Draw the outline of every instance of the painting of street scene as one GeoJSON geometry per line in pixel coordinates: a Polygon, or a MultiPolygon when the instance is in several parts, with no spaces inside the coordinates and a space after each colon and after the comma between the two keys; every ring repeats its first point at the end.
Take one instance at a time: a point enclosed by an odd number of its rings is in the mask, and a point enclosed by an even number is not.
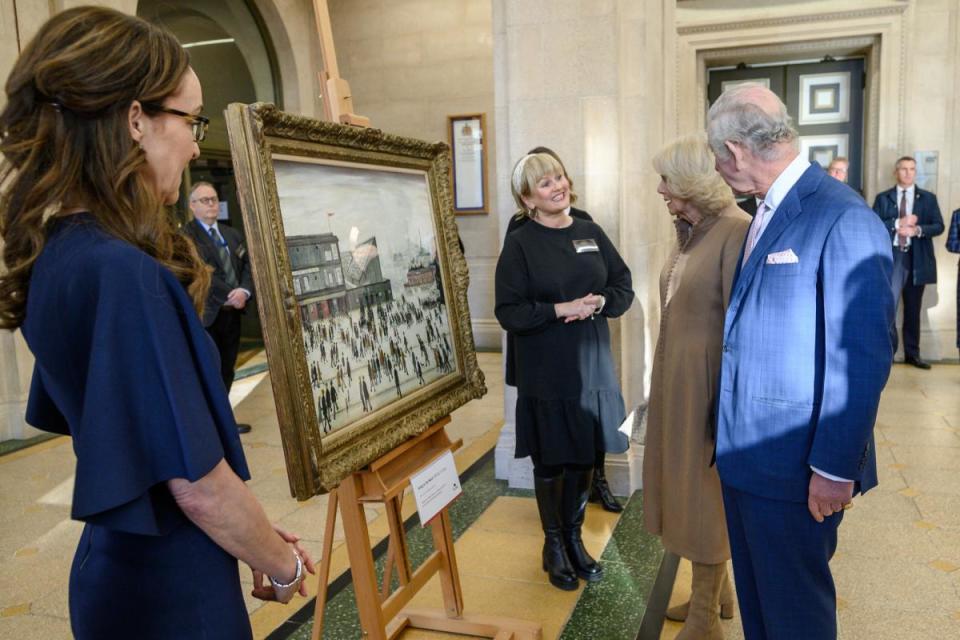
{"type": "Polygon", "coordinates": [[[444,294],[429,187],[424,173],[274,157],[274,166],[279,201],[317,419],[324,435],[342,428],[458,369],[444,294]]]}

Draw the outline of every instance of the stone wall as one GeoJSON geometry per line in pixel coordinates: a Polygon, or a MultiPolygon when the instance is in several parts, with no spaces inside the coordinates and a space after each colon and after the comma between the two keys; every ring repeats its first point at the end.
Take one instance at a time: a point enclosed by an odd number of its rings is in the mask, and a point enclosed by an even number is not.
{"type": "MultiPolygon", "coordinates": [[[[960,206],[960,132],[953,125],[960,113],[960,3],[954,0],[850,0],[840,3],[829,0],[784,0],[752,4],[741,0],[692,0],[680,3],[677,13],[678,70],[678,119],[682,131],[702,126],[705,109],[704,65],[720,60],[724,51],[736,52],[724,62],[817,59],[826,53],[867,55],[866,143],[865,148],[865,195],[871,205],[875,194],[893,185],[893,164],[898,157],[922,151],[939,151],[938,199],[947,225],[951,211],[960,206]]],[[[926,287],[921,340],[921,354],[929,359],[956,358],[956,297],[957,255],[945,252],[945,235],[935,239],[939,284],[926,287]]]]}
{"type": "MultiPolygon", "coordinates": [[[[632,272],[636,299],[629,313],[612,323],[613,349],[628,410],[645,401],[659,317],[658,277],[673,236],[668,215],[656,189],[659,180],[649,161],[674,132],[674,85],[673,0],[564,2],[562,8],[545,0],[494,0],[496,110],[498,149],[497,160],[501,229],[515,208],[510,198],[509,179],[514,162],[534,145],[547,145],[560,153],[582,199],[578,204],[589,211],[616,244],[632,272]]],[[[508,478],[513,486],[530,484],[529,465],[513,461],[515,395],[507,393],[505,407],[505,424],[497,450],[497,477],[508,478]]],[[[638,486],[639,462],[634,449],[627,454],[608,457],[608,473],[616,491],[625,494],[638,486]]]]}
{"type": "MultiPolygon", "coordinates": [[[[493,52],[490,0],[330,0],[329,6],[340,74],[349,82],[356,113],[370,118],[373,126],[390,133],[423,139],[448,141],[447,115],[486,113],[487,157],[491,173],[497,150],[494,110],[493,52]]],[[[490,211],[487,215],[461,215],[457,220],[470,272],[469,302],[477,348],[500,349],[500,329],[493,316],[493,275],[499,248],[499,185],[492,173],[488,176],[490,211]]]]}

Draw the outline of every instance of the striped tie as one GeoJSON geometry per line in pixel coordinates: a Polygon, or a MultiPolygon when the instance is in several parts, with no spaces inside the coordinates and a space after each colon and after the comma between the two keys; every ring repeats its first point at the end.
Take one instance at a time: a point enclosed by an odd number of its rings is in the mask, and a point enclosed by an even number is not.
{"type": "Polygon", "coordinates": [[[225,274],[227,283],[232,289],[237,288],[238,281],[234,267],[231,259],[229,250],[226,242],[220,234],[216,226],[212,226],[209,230],[210,235],[216,246],[220,262],[225,274]]]}

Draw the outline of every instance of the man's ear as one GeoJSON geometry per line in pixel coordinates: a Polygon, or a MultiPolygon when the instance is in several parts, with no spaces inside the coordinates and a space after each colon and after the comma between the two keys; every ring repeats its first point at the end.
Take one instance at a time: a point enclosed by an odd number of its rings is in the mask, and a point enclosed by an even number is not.
{"type": "Polygon", "coordinates": [[[732,141],[726,140],[724,143],[734,162],[735,170],[740,171],[744,168],[743,164],[744,160],[744,149],[740,144],[732,141]]]}
{"type": "Polygon", "coordinates": [[[145,124],[146,115],[139,100],[133,100],[128,110],[128,129],[132,139],[136,144],[140,145],[142,141],[145,124]]]}

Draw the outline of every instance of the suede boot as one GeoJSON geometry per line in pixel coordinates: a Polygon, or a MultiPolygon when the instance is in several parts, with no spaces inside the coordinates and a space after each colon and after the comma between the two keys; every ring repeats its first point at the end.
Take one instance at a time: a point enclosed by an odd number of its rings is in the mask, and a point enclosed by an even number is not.
{"type": "MultiPolygon", "coordinates": [[[[729,573],[724,562],[724,575],[721,587],[719,600],[720,616],[723,619],[730,619],[734,618],[735,604],[734,591],[729,573]]],[[[665,615],[667,619],[674,621],[682,622],[686,620],[691,602],[687,602],[668,608],[665,615]]]]}
{"type": "Polygon", "coordinates": [[[550,583],[557,588],[570,591],[578,588],[579,581],[565,549],[563,538],[560,513],[563,485],[563,475],[551,478],[534,477],[534,485],[538,509],[545,538],[542,554],[543,569],[547,572],[550,583]]]}
{"type": "Polygon", "coordinates": [[[676,640],[725,640],[718,613],[719,597],[724,575],[725,564],[718,564],[710,565],[698,563],[693,563],[693,573],[692,594],[688,616],[680,633],[676,636],[676,640]]]}
{"type": "Polygon", "coordinates": [[[623,507],[617,500],[613,494],[605,477],[605,471],[602,464],[594,469],[593,481],[590,496],[590,502],[599,503],[603,509],[609,512],[618,513],[623,512],[623,507]]]}
{"type": "Polygon", "coordinates": [[[593,468],[583,469],[566,468],[563,475],[563,491],[561,512],[563,533],[563,538],[568,556],[576,573],[580,578],[592,582],[602,579],[602,568],[589,554],[584,547],[581,535],[593,472],[593,468]]]}

